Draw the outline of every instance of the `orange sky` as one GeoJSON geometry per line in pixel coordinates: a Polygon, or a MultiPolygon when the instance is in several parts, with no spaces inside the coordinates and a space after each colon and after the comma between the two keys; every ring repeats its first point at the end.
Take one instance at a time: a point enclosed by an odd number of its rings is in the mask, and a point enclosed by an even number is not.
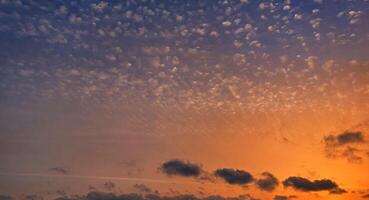
{"type": "Polygon", "coordinates": [[[195,195],[197,200],[244,200],[267,199],[280,200],[303,199],[365,199],[369,194],[369,47],[369,0],[217,0],[185,1],[133,0],[117,1],[113,0],[69,1],[0,0],[0,200],[50,200],[61,197],[65,200],[95,200],[92,195],[103,195],[99,200],[119,200],[129,193],[141,195],[158,195],[155,200],[183,200],[180,195],[195,195]]]}

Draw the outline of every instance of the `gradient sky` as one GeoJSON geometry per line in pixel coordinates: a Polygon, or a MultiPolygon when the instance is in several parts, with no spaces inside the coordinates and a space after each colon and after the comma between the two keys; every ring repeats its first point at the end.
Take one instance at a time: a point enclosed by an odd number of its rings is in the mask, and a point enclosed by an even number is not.
{"type": "Polygon", "coordinates": [[[193,195],[200,199],[214,195],[218,198],[235,197],[240,200],[265,199],[276,200],[299,199],[348,199],[352,200],[369,198],[369,0],[363,0],[94,0],[0,0],[0,200],[18,199],[33,200],[63,198],[67,200],[96,200],[87,194],[98,193],[104,196],[98,200],[107,200],[106,193],[111,193],[118,200],[122,194],[169,196],[179,200],[181,195],[193,195]],[[227,169],[235,172],[223,177],[221,169],[227,169]],[[243,179],[245,174],[254,177],[249,180],[243,179]],[[318,183],[329,180],[330,186],[318,183]],[[272,185],[259,185],[263,180],[272,185]]]}

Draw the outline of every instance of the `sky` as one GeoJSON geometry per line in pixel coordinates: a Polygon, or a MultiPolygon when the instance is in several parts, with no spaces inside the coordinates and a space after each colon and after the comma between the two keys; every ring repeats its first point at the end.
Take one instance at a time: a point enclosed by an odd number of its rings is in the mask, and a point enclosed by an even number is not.
{"type": "Polygon", "coordinates": [[[235,200],[282,200],[299,199],[352,200],[369,199],[369,0],[121,0],[0,0],[0,200],[235,200]]]}

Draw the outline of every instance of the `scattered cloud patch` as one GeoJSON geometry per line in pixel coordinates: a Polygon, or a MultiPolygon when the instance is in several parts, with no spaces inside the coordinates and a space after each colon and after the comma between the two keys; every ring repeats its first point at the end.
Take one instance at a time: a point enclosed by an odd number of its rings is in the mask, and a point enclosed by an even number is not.
{"type": "Polygon", "coordinates": [[[364,142],[364,136],[362,132],[358,131],[346,131],[336,136],[332,135],[327,136],[324,140],[326,144],[331,146],[336,145],[342,145],[354,143],[360,143],[364,142]]]}
{"type": "Polygon", "coordinates": [[[168,175],[176,175],[188,177],[198,177],[201,173],[201,168],[199,165],[183,161],[176,159],[172,159],[174,160],[170,160],[162,164],[160,168],[162,172],[163,172],[168,175]]]}
{"type": "Polygon", "coordinates": [[[107,183],[106,181],[103,185],[104,189],[108,190],[109,191],[113,190],[115,188],[115,184],[113,182],[109,181],[107,183]]]}
{"type": "Polygon", "coordinates": [[[328,193],[333,194],[342,194],[347,193],[347,191],[343,189],[339,188],[337,188],[332,190],[328,193]]]}
{"type": "Polygon", "coordinates": [[[344,189],[340,189],[338,185],[333,181],[329,179],[327,179],[315,180],[311,181],[305,178],[301,177],[292,176],[283,181],[283,185],[286,187],[291,187],[297,190],[304,191],[304,192],[321,191],[329,191],[336,194],[340,191],[341,193],[344,189]]]}
{"type": "Polygon", "coordinates": [[[141,193],[150,193],[152,192],[151,188],[150,188],[144,184],[135,184],[133,187],[139,191],[141,193]]]}
{"type": "Polygon", "coordinates": [[[219,177],[225,180],[227,183],[235,185],[242,185],[247,184],[253,181],[253,176],[248,172],[242,170],[227,168],[221,168],[223,169],[218,169],[214,172],[215,176],[219,177]]]}
{"type": "Polygon", "coordinates": [[[359,152],[360,152],[360,150],[356,148],[349,146],[348,145],[344,151],[343,150],[342,156],[347,158],[347,160],[351,163],[361,163],[363,160],[364,159],[360,156],[356,154],[359,152]]]}
{"type": "Polygon", "coordinates": [[[263,178],[256,180],[256,184],[259,189],[266,191],[271,192],[278,186],[279,182],[277,178],[272,174],[268,172],[263,172],[262,174],[263,178]]]}
{"type": "Polygon", "coordinates": [[[345,158],[348,162],[353,163],[361,163],[363,160],[361,153],[364,150],[361,150],[357,147],[363,144],[366,144],[365,138],[363,132],[359,131],[344,131],[343,133],[336,135],[329,135],[325,137],[324,136],[325,152],[327,157],[332,158],[345,158]]]}
{"type": "Polygon", "coordinates": [[[188,194],[169,196],[162,196],[155,194],[150,194],[144,195],[135,193],[118,195],[118,194],[93,191],[81,196],[69,196],[71,197],[66,196],[57,198],[57,200],[258,200],[260,199],[256,198],[249,194],[237,196],[238,197],[227,197],[216,195],[218,196],[197,197],[193,195],[188,194]]]}
{"type": "Polygon", "coordinates": [[[6,195],[0,195],[0,200],[12,200],[14,199],[10,196],[6,195]]]}
{"type": "Polygon", "coordinates": [[[298,197],[294,195],[284,196],[286,195],[275,195],[274,198],[274,200],[288,200],[293,199],[298,197]]]}

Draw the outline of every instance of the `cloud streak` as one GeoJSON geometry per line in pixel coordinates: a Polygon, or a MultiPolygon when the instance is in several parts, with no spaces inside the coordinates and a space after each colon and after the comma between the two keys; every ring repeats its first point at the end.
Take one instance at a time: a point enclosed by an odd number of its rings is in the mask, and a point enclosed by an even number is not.
{"type": "MultiPolygon", "coordinates": [[[[139,178],[121,177],[115,177],[97,176],[93,176],[73,175],[62,175],[52,174],[32,173],[12,173],[0,172],[0,176],[10,176],[31,177],[46,177],[63,178],[84,179],[105,180],[121,181],[125,181],[138,182],[136,181],[147,182],[159,183],[168,184],[172,184],[174,181],[163,180],[159,179],[139,178]]],[[[176,183],[185,184],[197,184],[197,182],[193,181],[175,181],[176,183]]]]}
{"type": "Polygon", "coordinates": [[[344,193],[344,190],[339,188],[339,186],[333,181],[329,179],[314,180],[312,181],[302,177],[293,176],[288,178],[283,181],[283,185],[286,187],[291,187],[297,190],[305,192],[322,191],[329,191],[332,193],[336,194],[340,193],[344,193]]]}

